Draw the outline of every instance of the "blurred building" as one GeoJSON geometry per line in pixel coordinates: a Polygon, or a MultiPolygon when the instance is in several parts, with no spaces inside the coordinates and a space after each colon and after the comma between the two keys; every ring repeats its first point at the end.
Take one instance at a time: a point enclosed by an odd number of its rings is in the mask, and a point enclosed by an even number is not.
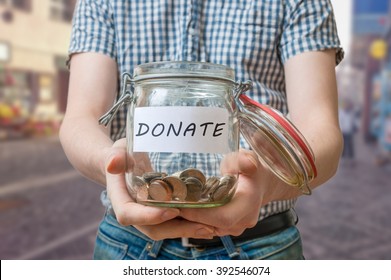
{"type": "MultiPolygon", "coordinates": [[[[0,118],[2,129],[0,133],[0,138],[6,137],[6,127],[16,129],[21,129],[21,125],[29,121],[31,125],[44,126],[49,122],[56,123],[60,120],[65,109],[69,74],[65,66],[71,29],[71,21],[76,0],[0,0],[0,118]]],[[[39,129],[38,126],[29,129],[39,129]]]]}
{"type": "Polygon", "coordinates": [[[353,13],[351,57],[351,65],[359,74],[362,79],[353,79],[351,85],[362,82],[362,127],[365,139],[369,142],[373,140],[379,143],[381,148],[385,150],[391,151],[391,58],[390,54],[391,48],[391,0],[379,0],[375,1],[361,0],[353,0],[353,13]]]}

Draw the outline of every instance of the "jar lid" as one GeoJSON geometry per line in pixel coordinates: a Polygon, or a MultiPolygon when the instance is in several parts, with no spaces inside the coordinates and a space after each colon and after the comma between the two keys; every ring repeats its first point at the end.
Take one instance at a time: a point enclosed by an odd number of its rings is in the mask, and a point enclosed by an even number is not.
{"type": "Polygon", "coordinates": [[[239,115],[240,123],[240,129],[242,134],[251,147],[257,154],[262,162],[278,177],[288,184],[294,186],[300,187],[304,193],[310,194],[309,182],[317,176],[317,172],[315,162],[314,155],[309,145],[303,136],[290,120],[278,111],[267,105],[262,105],[245,95],[241,94],[239,98],[241,102],[245,106],[239,106],[241,110],[239,115]]]}
{"type": "Polygon", "coordinates": [[[168,78],[182,78],[186,77],[191,78],[216,79],[224,80],[230,82],[235,83],[235,74],[233,69],[229,67],[224,65],[202,62],[178,61],[165,61],[161,62],[157,62],[142,64],[135,67],[133,74],[133,80],[136,82],[147,79],[168,78]]]}

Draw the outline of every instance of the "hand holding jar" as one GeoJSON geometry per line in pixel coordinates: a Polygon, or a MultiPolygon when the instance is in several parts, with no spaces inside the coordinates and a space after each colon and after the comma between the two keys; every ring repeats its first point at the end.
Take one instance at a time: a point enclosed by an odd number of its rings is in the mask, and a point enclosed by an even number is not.
{"type": "Polygon", "coordinates": [[[193,222],[180,218],[180,213],[179,209],[147,206],[137,203],[129,194],[125,180],[124,174],[134,168],[134,159],[126,155],[126,139],[120,139],[114,143],[112,148],[107,152],[106,169],[106,179],[108,196],[117,219],[120,224],[126,226],[132,225],[148,236],[152,239],[157,240],[168,238],[184,237],[201,238],[208,239],[215,236],[215,230],[213,226],[204,225],[197,222],[193,222]]]}
{"type": "Polygon", "coordinates": [[[123,225],[132,225],[151,238],[156,240],[181,237],[210,239],[214,236],[238,235],[255,224],[258,218],[258,210],[265,202],[266,192],[277,189],[273,187],[279,180],[259,162],[255,153],[247,150],[241,150],[236,154],[232,154],[223,161],[221,173],[225,174],[240,173],[237,189],[230,202],[221,207],[200,209],[184,208],[179,209],[147,206],[138,203],[129,195],[125,181],[124,172],[134,167],[133,160],[126,156],[126,141],[122,139],[114,143],[107,160],[107,186],[108,194],[118,221],[123,225]]]}

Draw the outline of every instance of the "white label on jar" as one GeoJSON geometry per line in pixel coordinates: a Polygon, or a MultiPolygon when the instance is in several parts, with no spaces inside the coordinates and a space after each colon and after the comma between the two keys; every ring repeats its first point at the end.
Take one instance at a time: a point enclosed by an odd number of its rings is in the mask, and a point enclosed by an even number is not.
{"type": "Polygon", "coordinates": [[[229,153],[229,146],[228,148],[229,115],[227,109],[212,107],[193,107],[187,106],[177,107],[173,106],[165,107],[139,107],[135,109],[134,118],[134,132],[133,130],[134,143],[133,150],[136,152],[163,152],[206,153],[229,153]]]}

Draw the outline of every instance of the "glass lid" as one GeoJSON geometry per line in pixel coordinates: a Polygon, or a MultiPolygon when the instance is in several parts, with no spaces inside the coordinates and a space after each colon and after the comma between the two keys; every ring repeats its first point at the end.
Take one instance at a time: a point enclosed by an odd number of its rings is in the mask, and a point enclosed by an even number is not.
{"type": "Polygon", "coordinates": [[[239,116],[240,122],[240,129],[242,134],[251,147],[258,155],[261,161],[267,165],[273,173],[289,185],[300,187],[304,193],[311,194],[308,183],[317,176],[317,172],[315,162],[314,155],[309,145],[302,134],[298,130],[282,113],[267,105],[262,105],[245,95],[241,94],[239,98],[242,104],[239,104],[240,112],[239,116]]]}

